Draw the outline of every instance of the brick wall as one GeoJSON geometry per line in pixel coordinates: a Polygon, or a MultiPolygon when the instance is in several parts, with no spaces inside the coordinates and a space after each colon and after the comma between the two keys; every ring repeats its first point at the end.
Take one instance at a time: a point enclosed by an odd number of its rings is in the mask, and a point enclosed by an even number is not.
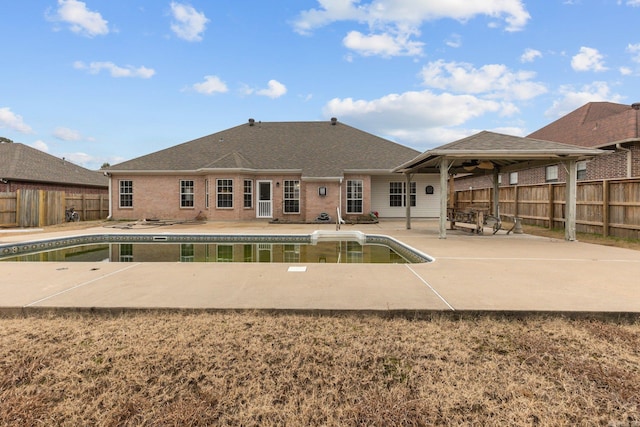
{"type": "MultiPolygon", "coordinates": [[[[640,176],[640,144],[630,145],[629,152],[622,150],[611,151],[610,153],[601,155],[587,162],[586,173],[584,180],[627,178],[627,171],[629,163],[629,157],[631,157],[631,177],[636,177],[640,176]]],[[[539,167],[518,171],[518,184],[523,185],[546,183],[546,167],[539,167]]],[[[486,188],[492,186],[492,175],[490,171],[488,174],[481,176],[456,178],[456,190],[464,190],[470,187],[477,188],[486,188]]],[[[566,172],[565,168],[562,164],[558,164],[558,182],[566,182],[566,172]]],[[[501,186],[509,186],[509,173],[501,173],[501,186]]]]}
{"type": "Polygon", "coordinates": [[[328,213],[333,222],[336,217],[336,210],[342,199],[342,215],[344,219],[355,219],[370,212],[371,208],[371,180],[369,175],[345,175],[341,186],[338,181],[306,181],[295,175],[217,175],[205,175],[141,176],[125,175],[112,176],[112,219],[119,220],[159,219],[191,220],[197,217],[212,220],[251,220],[256,218],[259,181],[271,181],[273,218],[286,221],[301,222],[312,222],[323,212],[328,213]],[[347,181],[352,179],[363,180],[363,214],[350,214],[346,213],[347,199],[347,181]],[[300,213],[284,213],[284,184],[286,180],[300,180],[300,213]],[[233,179],[233,208],[217,208],[216,197],[216,179],[233,179]],[[194,207],[180,208],[180,180],[194,180],[194,207]],[[119,184],[120,180],[131,180],[133,184],[133,207],[119,207],[119,184]],[[244,179],[253,181],[253,205],[249,208],[244,208],[244,179]],[[209,207],[206,206],[205,187],[207,179],[209,183],[209,207]],[[326,196],[320,196],[318,192],[319,187],[327,187],[326,196]]]}

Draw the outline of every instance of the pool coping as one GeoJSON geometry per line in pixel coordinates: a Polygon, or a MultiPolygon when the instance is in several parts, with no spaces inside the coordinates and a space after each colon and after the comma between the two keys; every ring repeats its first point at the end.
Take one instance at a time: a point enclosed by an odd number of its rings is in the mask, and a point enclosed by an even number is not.
{"type": "Polygon", "coordinates": [[[193,243],[197,244],[214,243],[264,243],[287,244],[309,244],[314,245],[321,241],[355,241],[361,244],[378,244],[388,246],[411,263],[432,262],[436,260],[429,255],[399,240],[387,235],[363,233],[359,231],[330,232],[325,230],[316,230],[309,234],[241,234],[219,233],[106,233],[99,234],[92,233],[44,239],[38,239],[24,242],[0,244],[0,261],[6,258],[81,245],[105,243],[193,243]]]}

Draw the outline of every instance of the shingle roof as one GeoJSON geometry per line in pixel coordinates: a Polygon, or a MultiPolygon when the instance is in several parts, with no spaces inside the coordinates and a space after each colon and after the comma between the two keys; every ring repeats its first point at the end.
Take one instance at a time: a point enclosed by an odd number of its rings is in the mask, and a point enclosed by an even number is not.
{"type": "Polygon", "coordinates": [[[95,186],[108,187],[108,179],[101,173],[87,169],[20,143],[0,143],[0,178],[22,181],[26,181],[72,185],[95,186]]]}
{"type": "Polygon", "coordinates": [[[510,170],[544,164],[556,163],[564,159],[577,159],[588,158],[600,154],[600,150],[555,142],[514,136],[487,131],[483,131],[473,135],[427,151],[395,168],[397,172],[418,171],[425,173],[438,173],[441,158],[446,158],[450,160],[450,172],[455,173],[469,172],[465,167],[483,160],[491,161],[492,167],[498,167],[502,170],[510,170]]]}
{"type": "Polygon", "coordinates": [[[640,110],[636,109],[629,105],[606,102],[591,102],[566,115],[546,126],[532,133],[528,137],[553,141],[587,147],[603,147],[618,142],[640,139],[640,110]]]}
{"type": "Polygon", "coordinates": [[[416,156],[420,152],[354,128],[343,123],[321,122],[254,122],[241,125],[112,166],[109,170],[114,173],[129,171],[196,171],[210,169],[237,169],[267,171],[301,171],[303,177],[341,177],[347,171],[391,171],[395,166],[416,156]]]}

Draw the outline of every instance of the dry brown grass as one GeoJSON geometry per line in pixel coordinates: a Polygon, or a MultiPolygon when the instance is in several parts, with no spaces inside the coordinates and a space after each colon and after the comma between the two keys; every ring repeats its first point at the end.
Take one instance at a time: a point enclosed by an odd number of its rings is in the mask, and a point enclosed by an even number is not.
{"type": "Polygon", "coordinates": [[[117,315],[81,314],[34,314],[27,317],[0,318],[0,424],[5,425],[266,425],[345,425],[380,426],[465,425],[640,425],[640,325],[639,321],[574,320],[551,317],[508,318],[487,315],[457,319],[436,316],[428,320],[383,317],[370,315],[335,316],[253,313],[142,312],[117,315]]]}

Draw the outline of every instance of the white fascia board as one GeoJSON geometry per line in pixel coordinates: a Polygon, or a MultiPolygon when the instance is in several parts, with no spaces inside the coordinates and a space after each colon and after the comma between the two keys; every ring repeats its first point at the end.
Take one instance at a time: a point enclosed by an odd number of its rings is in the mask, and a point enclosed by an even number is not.
{"type": "Polygon", "coordinates": [[[345,178],[341,176],[339,177],[317,177],[303,176],[302,175],[301,180],[307,182],[339,182],[341,181],[345,178]]]}

